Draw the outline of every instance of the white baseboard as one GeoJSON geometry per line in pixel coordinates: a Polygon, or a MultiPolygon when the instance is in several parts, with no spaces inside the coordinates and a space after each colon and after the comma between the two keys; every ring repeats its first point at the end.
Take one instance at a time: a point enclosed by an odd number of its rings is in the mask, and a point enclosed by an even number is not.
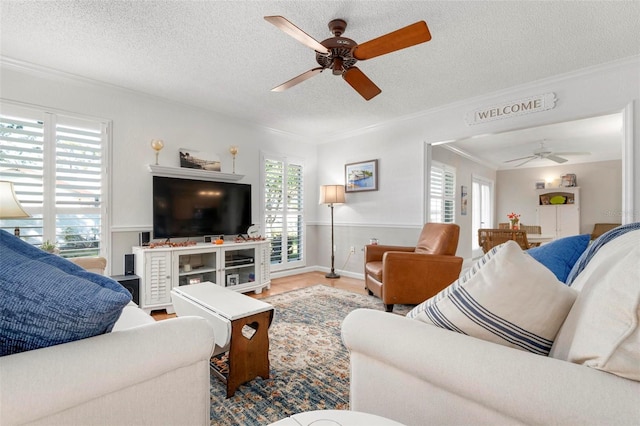
{"type": "MultiPolygon", "coordinates": [[[[313,266],[310,266],[299,268],[285,270],[272,272],[270,274],[271,279],[295,275],[303,273],[314,272],[321,272],[326,273],[330,272],[330,268],[317,265],[313,266]]],[[[351,278],[364,280],[364,273],[357,273],[346,271],[335,271],[340,275],[351,278]]]]}

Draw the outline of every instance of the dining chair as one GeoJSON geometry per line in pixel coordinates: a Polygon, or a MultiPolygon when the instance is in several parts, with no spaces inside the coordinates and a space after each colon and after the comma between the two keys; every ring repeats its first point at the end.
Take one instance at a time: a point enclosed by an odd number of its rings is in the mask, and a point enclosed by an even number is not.
{"type": "Polygon", "coordinates": [[[486,253],[494,247],[503,243],[509,240],[513,240],[517,242],[524,251],[532,247],[531,246],[527,239],[527,232],[520,229],[516,230],[510,229],[481,229],[478,230],[478,239],[480,247],[482,247],[484,253],[486,253]]]}

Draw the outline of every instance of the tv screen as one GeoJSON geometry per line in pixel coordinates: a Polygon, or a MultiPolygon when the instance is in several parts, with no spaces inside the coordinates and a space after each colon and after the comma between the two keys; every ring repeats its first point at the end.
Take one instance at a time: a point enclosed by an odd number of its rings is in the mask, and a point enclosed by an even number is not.
{"type": "Polygon", "coordinates": [[[229,235],[245,233],[252,222],[251,199],[251,185],[234,183],[205,181],[153,176],[153,233],[155,238],[199,237],[207,235],[229,235]]]}

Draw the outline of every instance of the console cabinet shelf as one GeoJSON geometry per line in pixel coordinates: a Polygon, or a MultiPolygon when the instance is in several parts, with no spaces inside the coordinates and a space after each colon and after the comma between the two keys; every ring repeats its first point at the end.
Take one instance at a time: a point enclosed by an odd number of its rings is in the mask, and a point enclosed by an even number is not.
{"type": "Polygon", "coordinates": [[[171,300],[171,288],[208,281],[235,291],[242,292],[254,291],[257,295],[265,288],[270,288],[270,241],[252,241],[238,243],[227,243],[220,245],[204,243],[186,247],[157,247],[152,249],[147,247],[133,247],[132,251],[135,255],[136,271],[140,271],[140,308],[149,313],[153,310],[166,309],[169,314],[174,312],[171,300]]]}

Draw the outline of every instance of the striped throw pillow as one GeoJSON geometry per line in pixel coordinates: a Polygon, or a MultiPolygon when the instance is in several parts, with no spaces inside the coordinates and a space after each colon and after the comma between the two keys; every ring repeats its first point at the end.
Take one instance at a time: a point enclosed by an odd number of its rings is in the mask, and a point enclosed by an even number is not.
{"type": "Polygon", "coordinates": [[[507,346],[543,355],[548,354],[558,331],[569,312],[578,293],[560,282],[550,270],[522,251],[517,242],[509,241],[490,250],[459,279],[441,292],[414,308],[407,316],[446,329],[507,346]]]}

